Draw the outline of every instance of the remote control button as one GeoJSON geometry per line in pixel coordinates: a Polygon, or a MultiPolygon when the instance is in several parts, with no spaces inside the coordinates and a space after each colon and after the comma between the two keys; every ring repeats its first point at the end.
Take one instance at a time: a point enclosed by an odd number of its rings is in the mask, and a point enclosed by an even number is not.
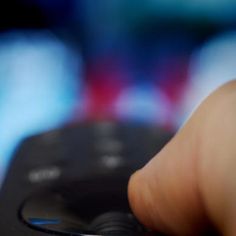
{"type": "Polygon", "coordinates": [[[114,235],[133,236],[148,236],[147,231],[138,222],[131,213],[130,210],[126,194],[126,190],[127,182],[123,180],[117,180],[113,179],[105,180],[103,179],[99,180],[95,179],[76,183],[69,183],[67,182],[65,186],[58,186],[57,188],[45,191],[34,195],[26,200],[20,210],[20,216],[22,221],[27,225],[33,229],[54,234],[61,234],[78,236],[85,235],[97,235],[116,236],[114,235]]]}
{"type": "Polygon", "coordinates": [[[95,151],[99,152],[100,153],[119,153],[123,151],[124,149],[124,144],[120,141],[116,139],[110,138],[104,138],[96,141],[94,145],[95,147],[95,151]]]}
{"type": "Polygon", "coordinates": [[[107,212],[103,214],[94,219],[90,225],[90,228],[95,232],[100,235],[127,235],[131,236],[138,235],[142,234],[146,232],[144,228],[137,221],[132,214],[128,213],[116,212],[107,212]]]}
{"type": "Polygon", "coordinates": [[[52,166],[52,167],[39,168],[31,170],[28,175],[28,180],[32,183],[41,183],[47,181],[54,181],[58,179],[61,175],[61,170],[60,168],[56,166],[52,166]]]}
{"type": "Polygon", "coordinates": [[[103,166],[108,169],[115,169],[119,168],[123,166],[125,161],[124,162],[124,158],[122,156],[114,155],[105,155],[101,157],[101,161],[103,166]]]}
{"type": "Polygon", "coordinates": [[[97,137],[108,137],[108,136],[110,137],[115,135],[117,131],[118,125],[116,123],[108,121],[105,121],[101,122],[94,123],[94,124],[92,127],[92,128],[94,131],[94,135],[97,137]]]}

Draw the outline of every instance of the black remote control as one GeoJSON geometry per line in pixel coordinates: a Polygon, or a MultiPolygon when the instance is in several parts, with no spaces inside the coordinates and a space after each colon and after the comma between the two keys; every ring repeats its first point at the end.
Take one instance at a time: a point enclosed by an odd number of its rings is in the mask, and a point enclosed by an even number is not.
{"type": "Polygon", "coordinates": [[[14,158],[0,193],[0,236],[31,236],[54,235],[82,236],[87,235],[99,235],[116,236],[135,235],[153,235],[139,223],[132,214],[127,200],[127,185],[130,175],[137,169],[141,167],[162,148],[167,141],[171,138],[172,134],[162,131],[156,127],[137,124],[122,124],[110,122],[99,122],[95,123],[83,123],[55,130],[26,139],[20,146],[14,158]]]}

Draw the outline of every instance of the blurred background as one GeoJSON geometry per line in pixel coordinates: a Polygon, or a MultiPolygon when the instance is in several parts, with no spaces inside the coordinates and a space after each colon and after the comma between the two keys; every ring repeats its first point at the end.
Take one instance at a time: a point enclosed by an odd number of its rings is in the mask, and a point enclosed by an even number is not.
{"type": "Polygon", "coordinates": [[[9,0],[0,2],[0,180],[4,174],[13,153],[20,141],[25,137],[57,127],[87,120],[102,120],[131,121],[157,125],[168,131],[176,131],[184,122],[201,100],[218,86],[236,77],[236,0],[230,0],[137,0],[133,1],[119,0],[9,0]]]}

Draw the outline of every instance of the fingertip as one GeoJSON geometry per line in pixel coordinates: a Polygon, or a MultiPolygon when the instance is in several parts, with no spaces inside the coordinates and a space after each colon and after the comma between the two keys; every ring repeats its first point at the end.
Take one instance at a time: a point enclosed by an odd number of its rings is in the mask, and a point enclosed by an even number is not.
{"type": "Polygon", "coordinates": [[[146,179],[148,178],[144,166],[144,168],[141,169],[132,174],[129,181],[128,188],[128,195],[130,206],[134,214],[142,224],[143,224],[148,228],[152,229],[156,228],[156,225],[154,221],[153,223],[153,217],[151,217],[150,212],[150,208],[153,208],[152,196],[149,194],[151,194],[149,190],[148,183],[150,182],[146,179]]]}
{"type": "Polygon", "coordinates": [[[199,203],[197,189],[195,189],[195,181],[194,160],[192,157],[194,156],[189,148],[185,149],[177,142],[172,141],[153,158],[141,169],[135,172],[130,178],[128,186],[128,195],[131,209],[133,210],[134,214],[139,220],[143,224],[147,227],[158,232],[180,235],[190,235],[193,231],[197,232],[196,227],[199,227],[200,230],[199,217],[201,218],[202,205],[199,203]]]}
{"type": "Polygon", "coordinates": [[[131,208],[135,215],[138,216],[140,215],[139,212],[138,206],[142,205],[140,197],[141,197],[142,191],[140,191],[141,189],[142,175],[142,171],[140,170],[138,170],[132,174],[129,181],[128,186],[128,197],[130,205],[131,208]]]}
{"type": "Polygon", "coordinates": [[[137,205],[138,199],[139,194],[140,184],[138,179],[140,179],[140,170],[135,171],[130,177],[128,185],[128,197],[131,208],[133,211],[136,207],[135,206],[137,205]]]}

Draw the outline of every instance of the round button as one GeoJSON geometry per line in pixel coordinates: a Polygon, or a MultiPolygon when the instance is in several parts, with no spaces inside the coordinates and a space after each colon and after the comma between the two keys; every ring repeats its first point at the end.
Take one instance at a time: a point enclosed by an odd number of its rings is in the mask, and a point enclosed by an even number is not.
{"type": "Polygon", "coordinates": [[[132,214],[128,213],[114,212],[108,212],[101,215],[94,219],[90,226],[92,230],[100,235],[139,235],[144,232],[144,228],[139,224],[132,214]]]}
{"type": "Polygon", "coordinates": [[[67,182],[66,184],[60,185],[52,189],[48,189],[39,193],[37,193],[25,200],[20,209],[20,215],[21,219],[25,224],[34,229],[37,230],[58,235],[64,234],[72,236],[97,235],[115,236],[120,235],[126,236],[131,235],[147,235],[145,230],[137,221],[131,213],[128,202],[126,189],[128,183],[124,180],[108,180],[98,179],[96,180],[89,180],[77,182],[67,182]]]}

